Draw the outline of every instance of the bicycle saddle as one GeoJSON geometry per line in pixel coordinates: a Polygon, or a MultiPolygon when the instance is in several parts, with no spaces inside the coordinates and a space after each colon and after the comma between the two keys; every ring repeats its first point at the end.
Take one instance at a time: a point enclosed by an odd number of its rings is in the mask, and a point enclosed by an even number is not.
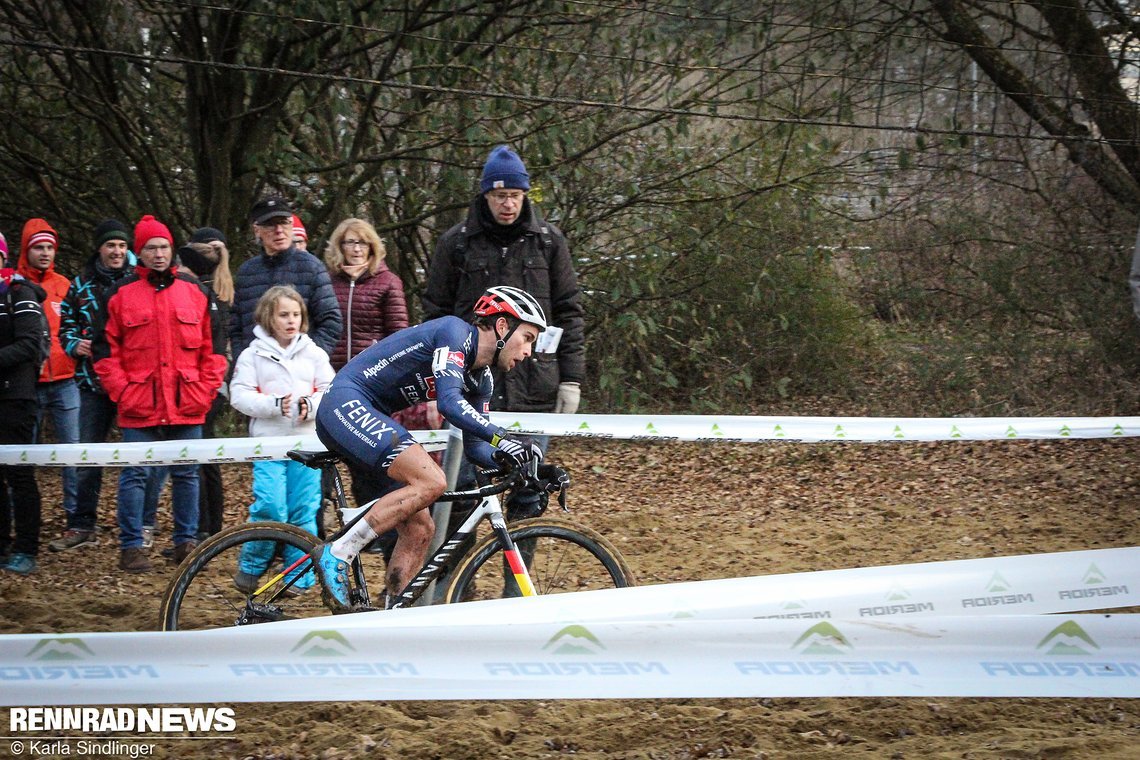
{"type": "Polygon", "coordinates": [[[314,469],[319,469],[329,463],[334,463],[340,460],[340,455],[335,452],[325,451],[315,451],[291,450],[287,452],[287,457],[314,469]]]}

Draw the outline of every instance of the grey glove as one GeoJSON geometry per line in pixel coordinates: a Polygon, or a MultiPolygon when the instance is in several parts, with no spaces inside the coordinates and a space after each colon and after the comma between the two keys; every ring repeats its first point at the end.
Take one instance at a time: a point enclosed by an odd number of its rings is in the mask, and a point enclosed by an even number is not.
{"type": "Polygon", "coordinates": [[[558,387],[556,400],[553,412],[559,414],[573,414],[577,411],[580,401],[580,384],[576,382],[561,382],[558,387]]]}

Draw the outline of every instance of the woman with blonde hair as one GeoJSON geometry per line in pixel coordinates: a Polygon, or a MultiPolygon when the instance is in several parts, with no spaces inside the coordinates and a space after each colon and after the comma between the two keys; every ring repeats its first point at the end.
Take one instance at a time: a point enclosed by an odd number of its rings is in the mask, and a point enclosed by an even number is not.
{"type": "MultiPolygon", "coordinates": [[[[344,330],[330,357],[333,367],[338,371],[351,359],[374,343],[409,325],[403,282],[385,263],[386,249],[374,227],[360,218],[348,218],[338,224],[327,243],[324,256],[343,318],[344,330]]],[[[380,496],[379,485],[372,473],[351,468],[353,498],[358,505],[380,496]]],[[[431,425],[426,409],[421,405],[405,411],[399,421],[410,429],[423,429],[431,425]]],[[[386,554],[390,549],[389,541],[383,540],[382,544],[386,554]]]]}
{"type": "Polygon", "coordinates": [[[407,306],[402,281],[385,263],[386,249],[374,227],[366,221],[349,217],[338,224],[328,242],[324,255],[344,321],[344,330],[330,357],[334,368],[338,370],[357,354],[390,334],[408,326],[407,306]]]}

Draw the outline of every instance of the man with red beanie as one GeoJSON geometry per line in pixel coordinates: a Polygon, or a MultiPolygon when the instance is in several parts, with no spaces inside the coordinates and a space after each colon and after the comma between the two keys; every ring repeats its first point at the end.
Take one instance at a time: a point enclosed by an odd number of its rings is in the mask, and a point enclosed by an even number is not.
{"type": "MultiPolygon", "coordinates": [[[[42,439],[44,413],[51,414],[56,442],[63,444],[79,443],[80,395],[75,379],[75,362],[63,349],[59,337],[61,306],[70,286],[69,279],[55,271],[54,262],[58,249],[58,233],[44,218],[33,218],[26,222],[23,229],[17,272],[27,280],[40,286],[47,294],[42,306],[51,332],[51,352],[41,368],[36,387],[37,404],[34,439],[38,443],[42,439]]],[[[77,472],[75,467],[65,467],[62,472],[63,508],[67,519],[71,520],[77,508],[77,472]]]]}
{"type": "Polygon", "coordinates": [[[293,246],[299,250],[307,251],[308,236],[307,231],[301,219],[295,213],[292,218],[293,220],[293,246]]]}
{"type": "MultiPolygon", "coordinates": [[[[200,439],[205,416],[226,372],[224,326],[215,317],[218,309],[208,290],[191,275],[179,272],[173,264],[174,244],[169,228],[148,214],[134,228],[134,247],[141,263],[132,274],[119,280],[107,290],[105,308],[97,314],[92,349],[95,370],[110,399],[117,404],[119,425],[124,443],[200,439]]],[[[121,552],[119,568],[127,572],[144,572],[152,568],[143,545],[143,515],[148,466],[122,467],[118,497],[118,519],[121,552]]],[[[171,465],[174,527],[173,532],[173,561],[180,562],[195,548],[199,505],[198,468],[196,464],[171,465]]]]}

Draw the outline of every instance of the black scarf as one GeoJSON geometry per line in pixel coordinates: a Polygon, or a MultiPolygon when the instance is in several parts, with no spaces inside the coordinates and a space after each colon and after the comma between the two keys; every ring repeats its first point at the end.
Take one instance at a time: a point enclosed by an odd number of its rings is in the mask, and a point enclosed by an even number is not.
{"type": "Polygon", "coordinates": [[[130,268],[125,264],[116,270],[105,266],[100,259],[96,259],[95,264],[95,269],[98,274],[109,281],[115,281],[127,274],[130,268]]]}
{"type": "Polygon", "coordinates": [[[478,210],[480,223],[484,233],[496,243],[504,247],[509,246],[521,237],[525,224],[524,220],[529,217],[529,199],[525,198],[519,215],[512,224],[504,225],[496,221],[490,209],[489,204],[484,196],[480,196],[478,210]]]}
{"type": "Polygon", "coordinates": [[[156,290],[160,290],[173,284],[175,279],[173,267],[160,271],[147,268],[147,279],[149,283],[155,286],[156,290]]]}

